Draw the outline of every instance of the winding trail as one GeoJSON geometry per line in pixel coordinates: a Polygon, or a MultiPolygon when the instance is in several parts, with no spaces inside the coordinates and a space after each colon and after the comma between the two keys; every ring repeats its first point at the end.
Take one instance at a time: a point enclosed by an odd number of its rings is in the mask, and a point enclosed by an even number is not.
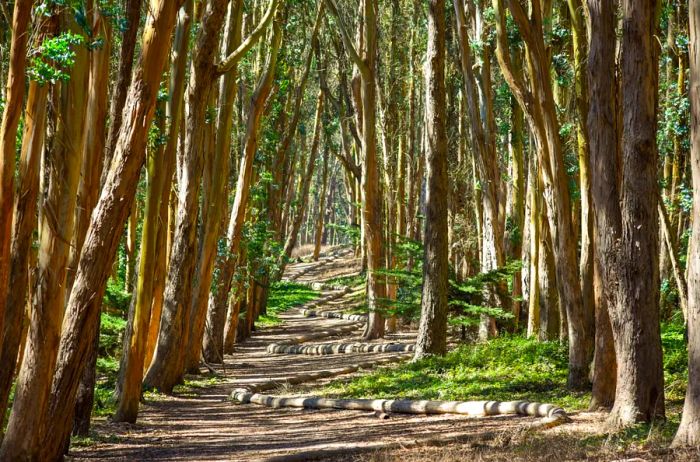
{"type": "MultiPolygon", "coordinates": [[[[476,419],[458,415],[378,415],[367,411],[309,410],[290,408],[270,408],[252,404],[243,405],[232,402],[230,395],[235,389],[270,390],[277,395],[308,395],[340,371],[345,378],[364,373],[355,366],[366,368],[411,357],[402,352],[352,353],[328,355],[267,354],[268,344],[290,344],[298,337],[326,331],[347,330],[344,334],[319,340],[313,343],[359,343],[362,323],[331,317],[305,317],[301,306],[281,314],[282,325],[257,331],[252,337],[238,346],[235,355],[226,357],[224,367],[217,366],[218,378],[209,385],[188,388],[171,396],[147,396],[142,406],[137,425],[115,424],[103,419],[94,421],[94,436],[86,446],[73,445],[69,457],[74,460],[177,461],[241,460],[352,460],[358,452],[421,445],[440,445],[455,441],[478,441],[512,433],[535,421],[531,418],[507,416],[484,417],[476,419]],[[304,374],[316,380],[305,381],[304,374]]],[[[349,251],[340,249],[326,256],[318,263],[290,264],[285,277],[301,282],[311,283],[357,272],[359,264],[349,251]]],[[[315,308],[327,311],[343,311],[357,304],[357,292],[348,292],[315,308]]],[[[378,343],[413,341],[415,332],[400,332],[378,343]]],[[[335,292],[324,288],[323,297],[335,292]]]]}

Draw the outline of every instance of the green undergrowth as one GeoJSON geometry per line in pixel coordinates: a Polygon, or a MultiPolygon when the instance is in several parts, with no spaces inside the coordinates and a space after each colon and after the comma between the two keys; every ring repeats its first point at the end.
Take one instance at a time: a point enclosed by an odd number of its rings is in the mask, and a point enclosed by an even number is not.
{"type": "Polygon", "coordinates": [[[567,347],[559,342],[540,342],[520,337],[504,336],[483,344],[463,345],[450,352],[444,357],[433,357],[392,368],[383,368],[349,382],[335,381],[323,390],[324,395],[371,398],[395,398],[449,400],[497,400],[506,401],[526,399],[531,401],[552,402],[570,409],[582,409],[590,399],[588,393],[572,393],[566,390],[567,366],[567,347]]]}
{"type": "Polygon", "coordinates": [[[321,296],[320,292],[312,289],[306,285],[290,282],[283,281],[274,283],[271,287],[267,305],[267,310],[266,314],[260,316],[255,324],[260,327],[267,327],[279,325],[282,322],[278,315],[294,307],[300,306],[321,296]]]}
{"type": "Polygon", "coordinates": [[[107,312],[102,312],[101,318],[99,346],[96,370],[97,377],[96,379],[93,415],[100,416],[107,416],[113,414],[115,410],[115,404],[113,395],[118,375],[123,336],[126,326],[126,320],[121,316],[107,312]]]}
{"type": "MultiPolygon", "coordinates": [[[[413,363],[405,363],[398,366],[378,369],[366,375],[349,380],[336,380],[321,390],[322,395],[355,398],[390,398],[456,400],[497,400],[501,401],[524,400],[553,403],[571,411],[586,410],[590,399],[590,392],[572,392],[566,388],[568,368],[568,345],[557,341],[540,342],[520,336],[502,336],[486,343],[462,345],[451,351],[444,357],[432,357],[413,363]]],[[[668,421],[662,425],[656,424],[656,431],[671,432],[676,425],[687,382],[687,357],[683,325],[676,323],[663,323],[662,329],[668,421]]],[[[651,427],[641,425],[637,431],[620,438],[634,439],[635,434],[649,432],[651,427]]]]}
{"type": "Polygon", "coordinates": [[[336,289],[347,287],[351,287],[363,286],[366,282],[366,273],[362,273],[348,276],[343,276],[331,279],[327,281],[327,285],[336,289]]]}

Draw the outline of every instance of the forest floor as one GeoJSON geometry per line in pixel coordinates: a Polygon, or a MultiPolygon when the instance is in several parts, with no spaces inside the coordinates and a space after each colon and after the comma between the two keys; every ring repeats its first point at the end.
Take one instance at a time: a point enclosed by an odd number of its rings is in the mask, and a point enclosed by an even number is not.
{"type": "MultiPolygon", "coordinates": [[[[137,424],[115,424],[104,418],[95,419],[90,439],[74,441],[68,460],[150,460],[154,461],[255,460],[365,460],[369,461],[410,460],[611,460],[618,458],[620,451],[606,442],[602,427],[605,416],[599,413],[572,413],[573,422],[557,428],[534,432],[522,430],[535,419],[508,416],[504,417],[474,418],[454,415],[433,416],[383,415],[359,411],[280,409],[234,403],[230,397],[232,390],[273,380],[279,383],[278,388],[265,392],[274,395],[316,395],[332,378],[291,386],[287,380],[301,374],[339,369],[361,362],[394,358],[398,353],[363,353],[322,356],[270,355],[265,352],[269,344],[287,341],[296,336],[354,324],[346,320],[304,317],[298,307],[277,315],[281,323],[260,329],[238,346],[233,356],[227,356],[223,366],[216,366],[216,375],[203,368],[201,376],[188,376],[184,385],[177,387],[173,397],[146,392],[137,424]]],[[[360,262],[345,251],[325,254],[319,263],[298,263],[288,266],[286,278],[299,283],[312,284],[335,278],[357,274],[360,262]]],[[[699,453],[674,453],[656,450],[625,451],[623,459],[650,460],[698,460],[699,453]]],[[[323,307],[336,311],[354,311],[361,305],[361,292],[355,289],[323,307]]],[[[359,342],[362,324],[357,324],[357,330],[345,335],[325,338],[314,343],[359,342]]],[[[415,331],[405,329],[388,337],[387,341],[404,341],[415,338],[415,331]]],[[[323,296],[334,292],[333,288],[319,287],[323,296]]],[[[367,374],[361,371],[343,376],[348,379],[367,374]]]]}

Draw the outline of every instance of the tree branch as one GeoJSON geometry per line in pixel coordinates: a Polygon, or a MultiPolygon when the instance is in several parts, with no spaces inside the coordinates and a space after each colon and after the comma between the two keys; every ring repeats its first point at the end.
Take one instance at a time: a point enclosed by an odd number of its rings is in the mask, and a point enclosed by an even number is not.
{"type": "MultiPolygon", "coordinates": [[[[514,72],[510,57],[510,52],[506,32],[506,24],[503,4],[503,0],[493,0],[493,6],[495,11],[496,17],[497,46],[496,55],[504,77],[516,98],[523,109],[530,107],[533,98],[522,80],[514,72]]],[[[521,7],[520,11],[524,13],[521,7]]]]}
{"type": "Polygon", "coordinates": [[[370,69],[361,57],[353,44],[346,26],[335,4],[335,0],[325,0],[328,7],[331,12],[335,17],[343,44],[346,51],[352,61],[358,68],[363,77],[369,75],[370,69]]]}
{"type": "Polygon", "coordinates": [[[218,75],[224,74],[232,69],[242,58],[257,42],[261,38],[265,32],[267,27],[272,20],[279,4],[279,0],[272,0],[269,8],[261,22],[251,34],[241,43],[239,47],[230,54],[221,62],[216,67],[216,71],[218,75]]]}

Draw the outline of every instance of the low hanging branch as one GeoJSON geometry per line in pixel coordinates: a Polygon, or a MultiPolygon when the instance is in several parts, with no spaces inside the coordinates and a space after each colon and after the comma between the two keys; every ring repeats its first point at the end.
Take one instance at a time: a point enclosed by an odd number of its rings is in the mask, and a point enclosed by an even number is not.
{"type": "Polygon", "coordinates": [[[323,344],[301,345],[283,345],[275,344],[268,346],[267,352],[273,354],[291,354],[314,355],[349,354],[350,353],[386,353],[390,352],[409,353],[415,351],[415,344],[395,343],[372,344],[362,343],[342,343],[338,344],[323,344]]]}
{"type": "Polygon", "coordinates": [[[502,415],[514,415],[543,418],[545,422],[553,424],[562,424],[571,421],[563,409],[554,405],[527,401],[511,401],[507,402],[491,401],[445,401],[411,400],[357,399],[339,399],[315,397],[279,397],[254,393],[244,390],[237,390],[232,393],[233,399],[243,404],[257,404],[273,408],[290,407],[309,409],[330,409],[353,410],[409,414],[456,414],[474,417],[480,417],[502,415]]]}

